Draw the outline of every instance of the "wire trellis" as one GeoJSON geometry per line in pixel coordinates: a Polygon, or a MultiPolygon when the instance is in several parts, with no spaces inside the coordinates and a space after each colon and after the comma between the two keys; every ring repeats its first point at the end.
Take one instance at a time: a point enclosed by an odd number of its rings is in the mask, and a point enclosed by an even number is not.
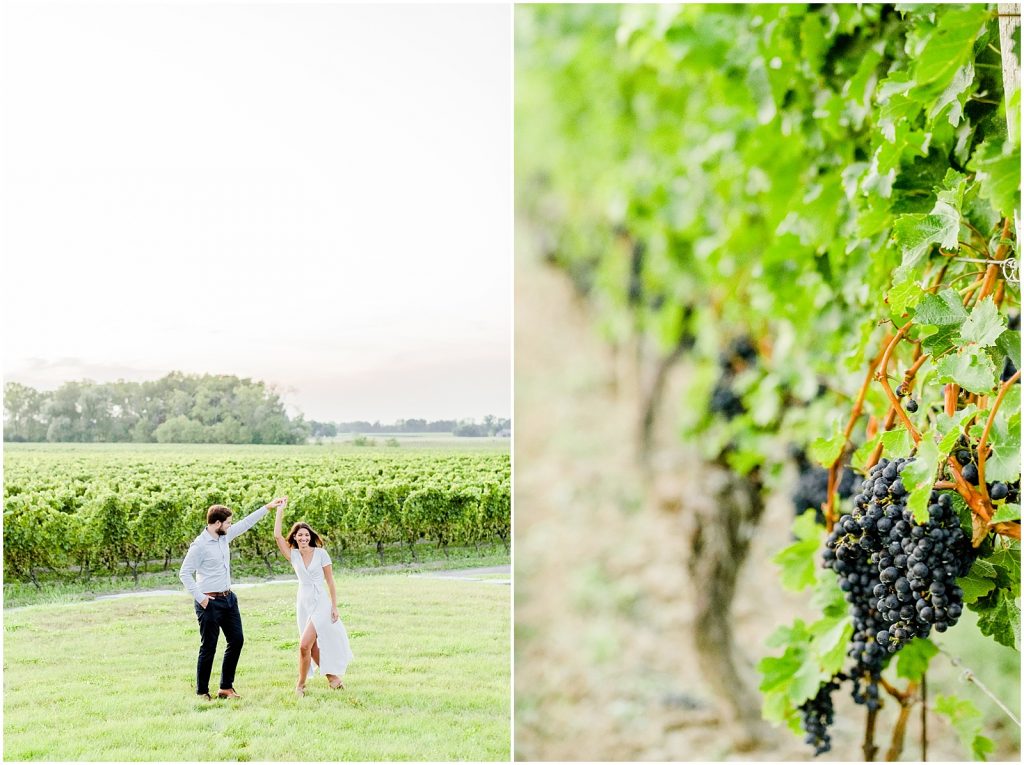
{"type": "Polygon", "coordinates": [[[1014,284],[1019,284],[1019,266],[1016,258],[1011,257],[1003,260],[957,257],[955,261],[993,265],[998,265],[1001,267],[1004,279],[1008,282],[1014,284]]]}

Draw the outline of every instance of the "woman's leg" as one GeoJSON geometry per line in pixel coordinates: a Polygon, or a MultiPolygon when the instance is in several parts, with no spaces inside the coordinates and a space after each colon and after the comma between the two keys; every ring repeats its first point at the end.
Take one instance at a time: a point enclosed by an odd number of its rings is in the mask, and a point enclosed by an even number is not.
{"type": "Polygon", "coordinates": [[[301,689],[304,688],[310,665],[312,650],[316,642],[317,634],[312,619],[307,622],[306,627],[300,638],[299,651],[299,674],[297,688],[301,689]]]}
{"type": "MultiPolygon", "coordinates": [[[[319,640],[317,639],[311,650],[312,661],[318,666],[320,666],[320,661],[319,640]]],[[[325,677],[329,685],[336,688],[340,682],[340,679],[337,675],[329,673],[325,673],[325,677]]]]}

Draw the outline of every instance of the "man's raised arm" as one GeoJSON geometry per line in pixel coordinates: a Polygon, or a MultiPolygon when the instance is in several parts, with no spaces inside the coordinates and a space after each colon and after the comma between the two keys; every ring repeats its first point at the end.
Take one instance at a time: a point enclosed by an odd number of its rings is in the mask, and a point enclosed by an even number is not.
{"type": "Polygon", "coordinates": [[[263,506],[236,523],[233,523],[227,532],[226,537],[227,541],[229,542],[248,530],[267,515],[268,511],[272,508],[276,509],[279,504],[284,504],[288,498],[279,498],[263,506]]]}

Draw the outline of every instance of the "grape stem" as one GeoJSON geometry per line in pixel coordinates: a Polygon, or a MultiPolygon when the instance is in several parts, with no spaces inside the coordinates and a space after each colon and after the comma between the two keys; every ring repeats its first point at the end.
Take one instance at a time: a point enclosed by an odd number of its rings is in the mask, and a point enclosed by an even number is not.
{"type": "MultiPolygon", "coordinates": [[[[926,355],[919,355],[912,366],[908,369],[904,376],[903,381],[904,389],[909,390],[917,373],[921,367],[929,357],[926,355]]],[[[896,419],[896,410],[890,405],[883,423],[883,431],[887,432],[892,429],[896,419]]],[[[865,466],[868,470],[875,465],[879,460],[882,454],[884,448],[881,442],[879,442],[865,466]]],[[[920,346],[918,346],[916,353],[920,354],[920,346]]]]}
{"type": "MultiPolygon", "coordinates": [[[[992,292],[995,287],[999,272],[1000,266],[998,262],[988,265],[984,283],[978,297],[978,303],[992,292]]],[[[1000,237],[1000,244],[994,255],[993,260],[998,261],[1002,261],[1007,255],[1009,248],[1009,242],[1011,223],[1011,217],[1006,217],[1003,222],[1002,231],[1000,237]]]]}
{"type": "Polygon", "coordinates": [[[951,417],[955,414],[957,401],[959,393],[958,386],[953,383],[949,383],[944,386],[944,410],[946,415],[951,417]]]}
{"type": "Polygon", "coordinates": [[[995,416],[1007,392],[1021,377],[1021,370],[1018,371],[1002,385],[992,407],[977,447],[978,453],[978,488],[984,498],[988,499],[987,489],[985,481],[985,468],[988,450],[987,444],[995,416]]]}
{"type": "Polygon", "coordinates": [[[897,332],[884,351],[880,364],[880,369],[875,373],[875,377],[882,385],[890,401],[891,405],[905,425],[915,444],[921,443],[921,436],[900,404],[888,381],[886,369],[890,358],[896,346],[913,324],[913,322],[907,322],[897,332]]]}
{"type": "Polygon", "coordinates": [[[927,761],[927,680],[926,671],[922,673],[921,684],[921,756],[922,762],[927,761]]]}
{"type": "Polygon", "coordinates": [[[886,692],[887,692],[902,705],[908,703],[914,693],[915,685],[913,682],[909,683],[906,689],[902,691],[891,684],[884,677],[880,679],[880,684],[886,692]]]}
{"type": "Polygon", "coordinates": [[[913,707],[917,700],[915,696],[917,684],[910,681],[905,692],[900,692],[894,688],[901,707],[897,721],[894,728],[890,747],[886,757],[887,761],[898,761],[903,750],[907,723],[913,707]]]}
{"type": "Polygon", "coordinates": [[[863,746],[864,762],[873,762],[877,749],[874,743],[874,733],[878,711],[877,708],[868,708],[863,746]]]}
{"type": "Polygon", "coordinates": [[[843,444],[838,456],[829,468],[827,490],[827,498],[824,510],[827,531],[831,532],[835,522],[835,499],[838,474],[846,449],[856,422],[860,416],[870,383],[881,358],[881,354],[872,361],[852,409],[851,414],[844,432],[843,444]]]}

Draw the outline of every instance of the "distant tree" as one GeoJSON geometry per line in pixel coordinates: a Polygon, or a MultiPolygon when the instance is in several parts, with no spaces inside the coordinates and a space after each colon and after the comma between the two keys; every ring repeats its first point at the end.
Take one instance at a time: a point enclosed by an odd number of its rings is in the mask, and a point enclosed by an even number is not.
{"type": "Polygon", "coordinates": [[[4,441],[42,441],[46,439],[47,426],[43,418],[43,408],[46,398],[43,394],[28,386],[13,381],[4,386],[4,441]]]}
{"type": "Polygon", "coordinates": [[[202,443],[206,441],[206,429],[200,422],[190,419],[184,415],[177,415],[160,425],[154,432],[155,440],[160,443],[202,443]]]}

